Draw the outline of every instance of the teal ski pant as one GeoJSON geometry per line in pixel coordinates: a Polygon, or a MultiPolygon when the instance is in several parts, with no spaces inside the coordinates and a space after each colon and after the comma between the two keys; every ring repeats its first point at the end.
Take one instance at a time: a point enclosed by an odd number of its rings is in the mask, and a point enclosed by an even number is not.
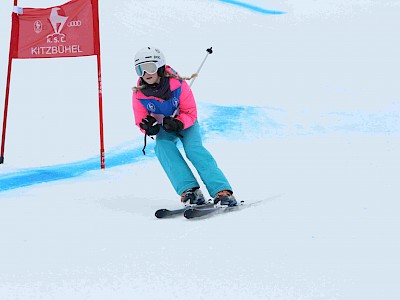
{"type": "Polygon", "coordinates": [[[192,163],[206,187],[210,196],[213,197],[221,190],[233,190],[223,173],[219,168],[214,158],[203,145],[200,133],[200,127],[197,120],[194,125],[180,132],[183,137],[179,137],[174,133],[168,133],[161,128],[156,138],[155,153],[175,190],[180,195],[187,189],[200,186],[177,146],[179,140],[182,142],[184,151],[188,160],[192,163]]]}

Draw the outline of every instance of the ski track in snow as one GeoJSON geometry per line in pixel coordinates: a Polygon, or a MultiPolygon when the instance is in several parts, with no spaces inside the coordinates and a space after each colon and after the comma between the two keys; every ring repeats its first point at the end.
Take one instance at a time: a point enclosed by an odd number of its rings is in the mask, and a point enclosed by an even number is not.
{"type": "MultiPolygon", "coordinates": [[[[326,134],[332,132],[344,132],[350,134],[354,132],[369,134],[399,134],[400,126],[394,113],[380,114],[334,112],[316,116],[305,114],[301,120],[295,120],[293,124],[288,123],[288,113],[280,109],[263,107],[239,106],[223,106],[207,104],[200,104],[200,108],[206,111],[206,117],[200,121],[203,139],[206,140],[218,138],[253,139],[270,136],[285,136],[319,134],[326,134]],[[221,117],[228,114],[229,118],[221,117]]],[[[92,157],[85,160],[64,164],[25,169],[0,175],[0,191],[5,191],[37,184],[78,177],[90,171],[99,170],[99,157],[92,157]]],[[[128,146],[116,147],[106,153],[106,167],[110,168],[140,162],[144,157],[142,153],[142,144],[138,145],[132,141],[128,146]]],[[[146,151],[146,157],[155,158],[154,143],[149,139],[148,147],[146,151]]]]}

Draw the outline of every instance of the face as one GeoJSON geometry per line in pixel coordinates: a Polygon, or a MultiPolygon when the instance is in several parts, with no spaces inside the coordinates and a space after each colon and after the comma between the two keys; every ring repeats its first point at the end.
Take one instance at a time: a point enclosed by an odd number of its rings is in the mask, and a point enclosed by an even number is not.
{"type": "Polygon", "coordinates": [[[142,78],[146,83],[151,85],[152,84],[158,83],[160,78],[157,73],[153,74],[149,74],[146,72],[145,72],[143,77],[142,78]]]}

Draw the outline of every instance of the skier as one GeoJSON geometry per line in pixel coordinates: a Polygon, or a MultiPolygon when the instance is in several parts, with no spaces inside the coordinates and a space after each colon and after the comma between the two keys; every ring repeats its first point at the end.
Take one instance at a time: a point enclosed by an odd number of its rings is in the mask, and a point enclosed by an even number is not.
{"type": "Polygon", "coordinates": [[[229,183],[213,157],[202,144],[199,124],[197,120],[197,109],[195,99],[189,86],[185,80],[191,80],[196,74],[189,78],[182,77],[170,67],[166,63],[164,56],[159,49],[152,47],[145,47],[135,54],[135,69],[139,78],[137,84],[133,89],[133,107],[136,124],[145,135],[145,148],[146,146],[146,136],[156,136],[155,153],[176,192],[181,196],[181,201],[185,206],[200,205],[206,202],[198,182],[177,147],[177,142],[181,140],[186,155],[199,174],[215,204],[232,206],[237,204],[229,183]]]}

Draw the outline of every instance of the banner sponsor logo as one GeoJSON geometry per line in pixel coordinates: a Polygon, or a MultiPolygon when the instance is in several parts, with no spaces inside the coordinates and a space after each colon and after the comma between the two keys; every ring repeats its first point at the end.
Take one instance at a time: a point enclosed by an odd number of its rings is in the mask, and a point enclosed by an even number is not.
{"type": "Polygon", "coordinates": [[[41,21],[40,20],[36,20],[34,23],[34,29],[35,33],[40,34],[38,33],[42,32],[43,29],[43,25],[41,21]]]}
{"type": "Polygon", "coordinates": [[[70,27],[78,27],[82,25],[82,22],[80,20],[77,20],[69,22],[67,26],[70,27]]]}

